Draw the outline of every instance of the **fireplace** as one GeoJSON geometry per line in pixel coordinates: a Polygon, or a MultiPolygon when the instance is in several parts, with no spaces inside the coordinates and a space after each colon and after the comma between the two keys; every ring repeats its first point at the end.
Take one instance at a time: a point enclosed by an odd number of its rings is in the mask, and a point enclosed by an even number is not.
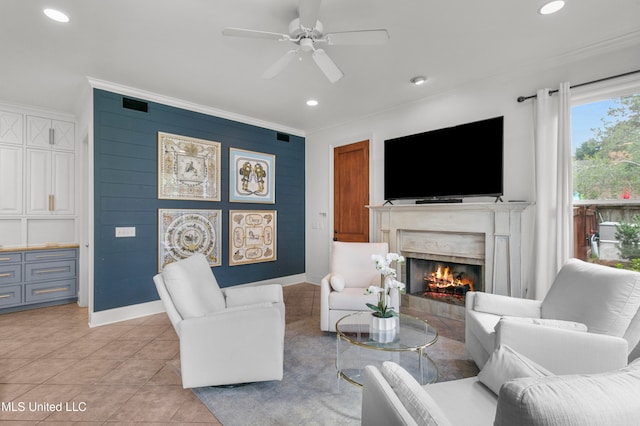
{"type": "Polygon", "coordinates": [[[469,261],[472,263],[465,263],[415,258],[408,258],[406,268],[407,294],[464,307],[466,292],[471,291],[484,291],[483,278],[483,266],[481,262],[469,261]]]}

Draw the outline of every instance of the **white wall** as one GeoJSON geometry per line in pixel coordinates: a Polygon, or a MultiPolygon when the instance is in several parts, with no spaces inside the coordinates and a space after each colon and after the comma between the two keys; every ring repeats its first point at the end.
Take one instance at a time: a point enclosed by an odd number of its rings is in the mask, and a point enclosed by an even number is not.
{"type": "MultiPolygon", "coordinates": [[[[533,109],[535,100],[518,103],[516,97],[535,94],[537,89],[547,87],[556,90],[560,82],[567,81],[577,84],[640,69],[640,40],[636,37],[606,43],[550,60],[543,64],[528,64],[519,69],[506,72],[499,76],[462,86],[451,92],[433,95],[416,103],[357,120],[341,126],[320,130],[306,135],[306,194],[307,238],[306,269],[308,282],[318,283],[328,271],[333,228],[332,171],[332,148],[366,139],[371,140],[371,205],[383,204],[383,143],[386,139],[502,115],[505,117],[504,148],[505,200],[520,200],[535,201],[534,178],[533,109]]],[[[415,89],[425,91],[425,96],[429,95],[429,83],[415,89]]],[[[526,264],[524,269],[530,271],[530,267],[526,264]]]]}

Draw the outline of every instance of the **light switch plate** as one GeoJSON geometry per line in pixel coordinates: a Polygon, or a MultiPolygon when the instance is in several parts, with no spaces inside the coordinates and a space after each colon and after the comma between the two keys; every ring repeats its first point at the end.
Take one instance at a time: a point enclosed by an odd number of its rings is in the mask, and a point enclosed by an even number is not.
{"type": "Polygon", "coordinates": [[[136,235],[136,228],[134,227],[116,227],[115,230],[115,236],[116,238],[129,237],[135,237],[136,235]]]}

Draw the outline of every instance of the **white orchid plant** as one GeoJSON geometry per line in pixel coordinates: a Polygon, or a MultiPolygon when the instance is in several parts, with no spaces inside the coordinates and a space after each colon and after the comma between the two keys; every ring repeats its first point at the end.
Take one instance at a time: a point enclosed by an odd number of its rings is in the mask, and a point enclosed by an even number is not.
{"type": "Polygon", "coordinates": [[[365,294],[378,294],[378,304],[376,305],[369,303],[365,304],[374,311],[372,315],[382,318],[389,318],[398,316],[397,312],[393,310],[393,307],[388,306],[388,299],[391,289],[397,288],[399,292],[404,293],[406,288],[405,284],[396,280],[396,269],[392,266],[394,263],[399,264],[405,261],[404,257],[394,253],[389,253],[385,255],[373,255],[371,259],[375,262],[376,268],[381,273],[381,285],[377,286],[371,285],[365,290],[365,294]]]}

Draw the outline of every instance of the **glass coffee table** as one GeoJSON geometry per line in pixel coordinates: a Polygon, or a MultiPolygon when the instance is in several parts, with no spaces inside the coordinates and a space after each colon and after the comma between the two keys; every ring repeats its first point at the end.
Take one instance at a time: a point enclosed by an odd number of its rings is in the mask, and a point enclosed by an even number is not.
{"type": "Polygon", "coordinates": [[[369,311],[350,314],[342,318],[336,323],[337,339],[337,352],[336,363],[338,378],[342,378],[355,385],[362,385],[361,377],[362,371],[366,365],[375,365],[380,367],[384,361],[394,361],[407,370],[421,385],[436,382],[438,374],[436,366],[428,356],[425,349],[435,343],[438,338],[438,331],[426,321],[401,313],[396,319],[397,323],[395,330],[390,332],[373,330],[372,325],[372,315],[369,311]]]}

